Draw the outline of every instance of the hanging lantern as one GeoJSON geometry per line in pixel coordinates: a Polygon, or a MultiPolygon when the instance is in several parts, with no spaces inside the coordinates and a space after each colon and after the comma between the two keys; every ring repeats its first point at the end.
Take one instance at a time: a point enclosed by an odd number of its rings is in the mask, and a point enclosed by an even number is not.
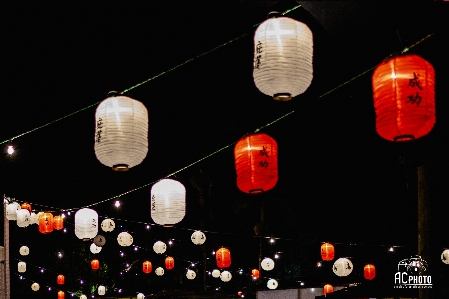
{"type": "Polygon", "coordinates": [[[220,272],[218,269],[216,269],[212,271],[212,276],[215,278],[219,278],[221,273],[220,272]]]}
{"type": "Polygon", "coordinates": [[[138,294],[137,295],[137,299],[144,299],[145,298],[144,294],[140,293],[138,294]]]}
{"type": "Polygon", "coordinates": [[[26,272],[26,263],[22,261],[18,263],[18,272],[22,273],[26,272]]]}
{"type": "Polygon", "coordinates": [[[19,253],[23,256],[25,256],[29,254],[29,248],[26,246],[21,246],[19,250],[19,253]]]}
{"type": "Polygon", "coordinates": [[[254,37],[254,51],[253,76],[256,87],[263,93],[272,97],[276,100],[285,101],[305,92],[312,82],[313,74],[313,36],[311,30],[305,24],[286,17],[280,17],[269,19],[260,24],[256,30],[254,37]]]}
{"type": "Polygon", "coordinates": [[[79,239],[88,240],[93,238],[97,235],[98,231],[98,215],[96,211],[88,208],[84,208],[79,210],[75,214],[75,234],[79,239]]]}
{"type": "Polygon", "coordinates": [[[168,255],[165,259],[165,266],[167,270],[170,270],[174,268],[174,258],[169,256],[168,255]]]}
{"type": "Polygon", "coordinates": [[[270,258],[264,258],[261,263],[261,266],[263,270],[268,271],[272,270],[273,269],[275,264],[274,265],[274,261],[270,258]]]}
{"type": "Polygon", "coordinates": [[[158,254],[162,254],[166,251],[166,247],[167,248],[165,243],[161,241],[157,241],[153,246],[153,250],[158,254]]]}
{"type": "Polygon", "coordinates": [[[151,217],[155,223],[166,226],[172,226],[182,220],[185,215],[185,205],[186,191],[184,185],[177,181],[170,179],[162,179],[151,187],[151,217]]]}
{"type": "Polygon", "coordinates": [[[376,112],[376,131],[383,138],[390,141],[410,141],[427,135],[432,129],[436,121],[435,112],[435,74],[433,66],[428,62],[422,58],[416,55],[405,55],[401,56],[397,56],[379,65],[374,71],[372,78],[374,105],[376,112]]]}
{"type": "Polygon", "coordinates": [[[21,205],[21,209],[23,209],[28,210],[28,211],[31,215],[32,211],[32,208],[30,204],[26,202],[21,205]]]}
{"type": "Polygon", "coordinates": [[[101,295],[105,295],[106,290],[105,286],[101,285],[98,287],[98,294],[101,295]]]}
{"type": "Polygon", "coordinates": [[[29,226],[30,222],[31,222],[30,218],[30,214],[28,210],[26,209],[19,209],[21,210],[17,210],[16,215],[17,219],[17,224],[18,226],[23,228],[29,226]]]}
{"type": "Polygon", "coordinates": [[[152,269],[152,265],[150,261],[144,261],[142,265],[142,268],[143,272],[147,274],[151,273],[152,269]]]}
{"type": "Polygon", "coordinates": [[[238,291],[237,294],[239,297],[242,296],[243,292],[242,291],[238,291]]]}
{"type": "Polygon", "coordinates": [[[100,266],[100,264],[99,260],[95,259],[91,261],[91,266],[92,270],[98,270],[100,266]]]}
{"type": "Polygon", "coordinates": [[[188,269],[186,273],[186,277],[190,280],[191,280],[195,279],[196,275],[196,272],[192,271],[194,270],[188,269]]]}
{"type": "Polygon", "coordinates": [[[39,218],[40,214],[35,214],[33,211],[30,215],[30,224],[38,224],[39,222],[39,218]]]}
{"type": "Polygon", "coordinates": [[[124,247],[132,245],[133,241],[133,237],[127,232],[122,232],[118,235],[117,240],[119,244],[119,245],[124,246],[124,247]]]}
{"type": "Polygon", "coordinates": [[[253,194],[265,192],[273,188],[276,184],[278,180],[278,147],[276,141],[266,134],[253,134],[238,141],[234,150],[236,172],[237,174],[237,185],[240,190],[244,192],[253,194]]]}
{"type": "Polygon", "coordinates": [[[330,261],[334,259],[334,247],[332,244],[328,243],[325,243],[321,245],[321,257],[323,261],[330,261]]]}
{"type": "Polygon", "coordinates": [[[148,112],[144,105],[140,102],[125,96],[114,96],[108,98],[101,102],[97,108],[96,113],[95,153],[98,160],[103,164],[110,167],[116,171],[125,171],[141,163],[146,156],[148,151],[148,112]]]}
{"type": "Polygon", "coordinates": [[[94,254],[96,254],[100,252],[102,248],[102,247],[95,245],[95,243],[92,243],[90,247],[90,251],[94,254]]]}
{"type": "Polygon", "coordinates": [[[31,289],[34,291],[38,291],[40,289],[40,285],[38,283],[34,283],[31,285],[31,289]]]}
{"type": "Polygon", "coordinates": [[[191,238],[192,242],[196,245],[202,245],[206,241],[206,237],[204,233],[201,231],[194,231],[196,232],[192,233],[191,238]]]}
{"type": "Polygon", "coordinates": [[[54,216],[53,221],[54,225],[54,229],[58,230],[62,230],[63,228],[63,221],[64,221],[62,217],[60,216],[54,216]]]}
{"type": "Polygon", "coordinates": [[[21,209],[20,205],[16,202],[11,202],[13,203],[9,203],[6,208],[6,218],[9,220],[17,220],[17,211],[21,209]]]}
{"type": "Polygon", "coordinates": [[[224,270],[226,271],[221,272],[220,277],[220,279],[224,282],[229,282],[232,278],[232,274],[228,271],[224,270]]]}
{"type": "Polygon", "coordinates": [[[65,276],[61,274],[57,276],[57,284],[61,284],[60,285],[64,284],[65,277],[63,277],[65,276]]]}
{"type": "Polygon", "coordinates": [[[164,275],[164,269],[161,267],[157,267],[155,271],[156,275],[160,276],[164,275]]]}
{"type": "Polygon", "coordinates": [[[443,263],[448,264],[449,264],[449,249],[445,249],[442,253],[441,255],[441,259],[443,263]]]}
{"type": "Polygon", "coordinates": [[[353,269],[353,265],[351,261],[349,259],[345,258],[340,258],[336,260],[333,266],[333,271],[336,275],[341,277],[343,276],[347,276],[351,273],[353,269]]]}
{"type": "Polygon", "coordinates": [[[60,290],[61,291],[58,291],[57,295],[58,297],[56,298],[60,299],[64,299],[65,297],[65,293],[64,292],[60,290]]]}
{"type": "Polygon", "coordinates": [[[364,278],[368,280],[370,280],[374,279],[376,275],[376,271],[375,266],[371,264],[368,264],[364,266],[364,278]]]}
{"type": "Polygon", "coordinates": [[[218,249],[216,253],[216,262],[218,267],[221,268],[228,268],[231,264],[231,254],[229,250],[229,249],[223,247],[219,249],[218,249]]]}
{"type": "Polygon", "coordinates": [[[258,269],[252,269],[252,279],[253,279],[255,280],[260,278],[260,273],[258,269]]]}
{"type": "Polygon", "coordinates": [[[95,235],[94,241],[93,239],[95,245],[101,247],[103,247],[105,245],[106,239],[105,237],[101,235],[97,235],[96,237],[95,235]]]}
{"type": "Polygon", "coordinates": [[[82,295],[81,294],[80,299],[87,299],[87,296],[86,295],[82,295]]]}
{"type": "Polygon", "coordinates": [[[114,230],[115,226],[115,222],[111,219],[104,219],[101,224],[101,227],[103,231],[108,232],[112,232],[114,230]]]}
{"type": "Polygon", "coordinates": [[[278,287],[278,283],[277,280],[273,279],[269,279],[267,283],[267,287],[270,289],[276,289],[278,287]]]}
{"type": "Polygon", "coordinates": [[[333,292],[334,290],[333,286],[329,284],[325,284],[327,285],[324,285],[323,290],[324,297],[325,296],[329,293],[333,292]]]}
{"type": "Polygon", "coordinates": [[[39,232],[40,232],[44,234],[50,233],[53,231],[54,227],[53,221],[53,217],[52,213],[46,213],[48,212],[40,214],[39,218],[39,222],[38,226],[39,232]]]}

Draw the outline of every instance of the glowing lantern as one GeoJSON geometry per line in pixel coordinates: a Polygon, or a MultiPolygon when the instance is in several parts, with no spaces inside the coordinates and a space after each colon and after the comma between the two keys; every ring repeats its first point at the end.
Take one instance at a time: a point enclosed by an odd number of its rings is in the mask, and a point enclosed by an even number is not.
{"type": "Polygon", "coordinates": [[[432,129],[436,121],[435,112],[435,97],[434,93],[435,77],[435,73],[432,65],[422,58],[416,55],[404,55],[402,56],[397,56],[379,65],[374,71],[372,78],[373,94],[376,113],[376,131],[383,138],[390,141],[408,141],[422,137],[429,133],[432,129]]]}
{"type": "Polygon", "coordinates": [[[219,278],[221,273],[220,272],[218,269],[216,269],[212,271],[212,276],[215,278],[219,278]]]}
{"type": "Polygon", "coordinates": [[[221,247],[223,248],[218,249],[216,253],[216,262],[218,267],[221,268],[226,268],[230,266],[231,264],[231,255],[229,249],[225,248],[221,247]]]}
{"type": "Polygon", "coordinates": [[[334,259],[334,254],[335,254],[333,245],[329,243],[323,243],[321,247],[321,257],[323,261],[330,261],[334,259]]]}
{"type": "Polygon", "coordinates": [[[40,285],[38,283],[34,283],[31,285],[31,289],[34,291],[38,291],[40,289],[40,285]]]}
{"type": "Polygon", "coordinates": [[[65,293],[62,291],[58,291],[57,295],[58,297],[58,299],[64,299],[65,297],[65,293]]]}
{"type": "Polygon", "coordinates": [[[39,218],[40,214],[35,214],[33,211],[30,215],[30,224],[38,224],[39,222],[39,218]]]}
{"type": "Polygon", "coordinates": [[[108,98],[101,102],[97,108],[96,113],[95,153],[98,160],[103,164],[117,171],[125,171],[141,163],[146,156],[148,151],[148,112],[144,105],[140,102],[125,96],[114,96],[108,98]]]}
{"type": "Polygon", "coordinates": [[[442,253],[441,255],[441,259],[443,263],[448,264],[449,264],[449,249],[445,249],[442,253]]]}
{"type": "Polygon", "coordinates": [[[118,235],[117,240],[119,244],[119,245],[124,246],[124,247],[132,245],[133,241],[133,237],[127,232],[122,232],[118,235]]]}
{"type": "Polygon", "coordinates": [[[100,264],[99,260],[95,259],[91,261],[91,266],[92,270],[98,270],[100,266],[100,264]]]}
{"type": "Polygon", "coordinates": [[[62,284],[60,285],[64,284],[65,279],[64,275],[61,274],[57,276],[57,284],[62,284]]]}
{"type": "Polygon", "coordinates": [[[185,203],[186,191],[184,185],[177,181],[170,179],[162,179],[151,187],[151,217],[155,223],[166,226],[172,226],[182,220],[185,215],[185,203]]]}
{"type": "Polygon", "coordinates": [[[140,293],[138,294],[137,295],[137,299],[144,299],[145,298],[144,294],[140,293]]]}
{"type": "Polygon", "coordinates": [[[102,247],[95,245],[95,243],[92,243],[90,247],[90,251],[94,254],[99,253],[101,251],[102,247]]]}
{"type": "Polygon", "coordinates": [[[165,266],[167,270],[170,270],[174,268],[174,258],[169,256],[165,258],[165,266]]]}
{"type": "Polygon", "coordinates": [[[375,266],[371,264],[368,264],[364,266],[364,278],[368,280],[370,280],[374,279],[376,275],[376,271],[375,266]]]}
{"type": "Polygon", "coordinates": [[[242,291],[238,291],[237,293],[239,297],[240,296],[243,294],[242,291]]]}
{"type": "Polygon", "coordinates": [[[323,291],[324,296],[325,296],[329,293],[333,292],[334,290],[332,285],[328,284],[326,284],[325,286],[324,284],[323,291]]]}
{"type": "Polygon", "coordinates": [[[260,278],[260,273],[258,269],[252,269],[252,279],[253,279],[255,280],[260,278]]]}
{"type": "Polygon", "coordinates": [[[39,232],[40,232],[44,234],[50,233],[53,231],[54,227],[53,221],[53,217],[52,213],[42,213],[39,217],[39,222],[38,226],[39,232]]]}
{"type": "Polygon", "coordinates": [[[195,279],[196,275],[196,272],[192,271],[194,270],[189,269],[186,273],[186,277],[190,280],[191,280],[195,279]]]}
{"type": "Polygon", "coordinates": [[[163,254],[166,250],[166,245],[165,243],[161,241],[157,241],[153,246],[153,250],[158,254],[163,254]]]}
{"type": "Polygon", "coordinates": [[[29,254],[29,248],[26,246],[21,246],[19,250],[19,253],[23,256],[25,256],[29,254]]]}
{"type": "Polygon", "coordinates": [[[196,245],[202,245],[206,241],[206,237],[204,233],[201,231],[194,231],[196,232],[192,233],[191,238],[192,242],[196,245]]]}
{"type": "Polygon", "coordinates": [[[26,272],[26,263],[22,261],[18,263],[18,272],[20,272],[21,273],[26,272]]]}
{"type": "Polygon", "coordinates": [[[87,296],[86,295],[82,295],[81,294],[80,299],[87,299],[87,296]]]}
{"type": "Polygon", "coordinates": [[[147,274],[151,273],[152,269],[152,265],[150,261],[144,261],[142,265],[142,268],[143,272],[147,274]]]}
{"type": "Polygon", "coordinates": [[[60,216],[55,216],[53,219],[54,225],[54,229],[59,230],[63,229],[63,218],[60,216]]]}
{"type": "Polygon", "coordinates": [[[224,270],[226,271],[221,272],[220,277],[220,279],[224,282],[229,282],[232,278],[232,274],[228,271],[224,270]]]}
{"type": "Polygon", "coordinates": [[[254,53],[253,76],[256,87],[263,93],[272,97],[276,100],[285,101],[305,92],[312,82],[313,74],[313,36],[311,31],[307,25],[287,17],[280,17],[278,18],[271,18],[260,24],[256,30],[254,37],[254,53]]]}
{"type": "Polygon", "coordinates": [[[6,218],[9,220],[17,220],[17,211],[21,209],[20,205],[16,202],[11,202],[13,203],[9,203],[6,208],[6,218]]]}
{"type": "Polygon", "coordinates": [[[28,210],[28,211],[31,215],[32,211],[32,208],[30,204],[26,202],[21,205],[21,209],[23,209],[28,210]]]}
{"type": "Polygon", "coordinates": [[[115,222],[111,219],[104,219],[101,224],[101,226],[102,230],[106,232],[110,232],[114,230],[115,226],[115,222]]]}
{"type": "Polygon", "coordinates": [[[267,287],[270,289],[276,289],[278,287],[278,283],[277,280],[273,279],[269,279],[267,283],[267,287]]]}
{"type": "Polygon", "coordinates": [[[101,285],[98,287],[98,294],[101,295],[105,295],[106,290],[105,286],[101,285]]]}
{"type": "Polygon", "coordinates": [[[106,238],[105,237],[101,235],[97,235],[96,237],[95,235],[94,241],[93,239],[95,245],[101,247],[103,247],[104,246],[106,242],[106,238]]]}
{"type": "Polygon", "coordinates": [[[353,265],[351,261],[349,259],[345,258],[340,258],[336,260],[333,266],[333,271],[337,276],[341,276],[340,277],[349,275],[352,271],[353,269],[353,265]]]}
{"type": "Polygon", "coordinates": [[[155,271],[156,275],[160,276],[164,275],[164,269],[161,267],[157,267],[155,271]]]}
{"type": "Polygon", "coordinates": [[[20,209],[19,211],[18,209],[16,214],[17,220],[17,225],[20,227],[27,227],[31,222],[30,216],[30,212],[26,209],[20,209]]]}
{"type": "Polygon", "coordinates": [[[253,134],[238,141],[234,150],[236,172],[237,174],[237,185],[240,190],[247,193],[259,193],[267,191],[273,188],[276,184],[278,180],[278,147],[276,141],[266,134],[253,134]]]}
{"type": "Polygon", "coordinates": [[[96,211],[88,208],[84,208],[79,210],[75,213],[75,234],[79,239],[88,240],[94,238],[98,233],[98,215],[96,211]]]}
{"type": "Polygon", "coordinates": [[[274,265],[274,261],[270,258],[264,258],[261,263],[261,266],[263,270],[268,271],[272,270],[273,269],[275,264],[274,265]]]}

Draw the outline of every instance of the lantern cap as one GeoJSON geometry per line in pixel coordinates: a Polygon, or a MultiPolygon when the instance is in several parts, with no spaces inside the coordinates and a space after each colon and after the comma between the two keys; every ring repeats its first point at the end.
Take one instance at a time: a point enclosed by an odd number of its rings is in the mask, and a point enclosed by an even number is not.
{"type": "Polygon", "coordinates": [[[278,93],[273,95],[273,99],[279,101],[288,101],[292,99],[291,94],[287,93],[278,93]]]}
{"type": "Polygon", "coordinates": [[[268,20],[270,18],[276,18],[283,15],[282,14],[282,13],[278,11],[270,11],[267,16],[268,20]]]}
{"type": "Polygon", "coordinates": [[[163,227],[166,228],[170,228],[174,227],[174,224],[164,224],[163,227]]]}
{"type": "Polygon", "coordinates": [[[109,91],[107,95],[108,99],[110,97],[114,97],[120,94],[119,93],[118,91],[109,91]]]}
{"type": "Polygon", "coordinates": [[[112,169],[115,171],[121,172],[128,171],[129,169],[127,164],[115,164],[117,165],[113,165],[112,169]]]}

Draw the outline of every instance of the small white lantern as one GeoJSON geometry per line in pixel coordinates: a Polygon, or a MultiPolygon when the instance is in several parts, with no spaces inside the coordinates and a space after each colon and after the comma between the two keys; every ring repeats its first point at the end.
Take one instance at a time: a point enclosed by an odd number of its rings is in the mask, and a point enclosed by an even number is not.
{"type": "Polygon", "coordinates": [[[105,295],[106,290],[105,286],[100,285],[98,288],[98,294],[101,295],[105,295]]]}
{"type": "Polygon", "coordinates": [[[19,209],[21,210],[17,210],[16,215],[17,219],[17,224],[18,226],[23,228],[29,226],[30,222],[30,212],[26,209],[19,209]]]}
{"type": "Polygon", "coordinates": [[[286,17],[280,17],[269,19],[260,24],[256,30],[254,37],[254,53],[253,76],[256,87],[263,93],[272,97],[276,100],[285,101],[305,92],[312,82],[313,74],[313,36],[311,30],[305,24],[286,17]]]}
{"type": "Polygon", "coordinates": [[[137,299],[144,299],[145,298],[144,294],[140,293],[138,294],[137,295],[137,299]]]}
{"type": "Polygon", "coordinates": [[[95,254],[99,253],[102,249],[102,247],[98,246],[94,243],[92,243],[90,247],[90,249],[91,253],[95,254]]]}
{"type": "Polygon", "coordinates": [[[192,242],[196,245],[202,245],[206,241],[206,237],[204,233],[201,231],[195,231],[191,236],[191,238],[192,242]]]}
{"type": "Polygon", "coordinates": [[[155,223],[166,226],[172,226],[182,220],[185,215],[185,210],[186,202],[185,204],[186,192],[185,187],[178,181],[170,179],[162,179],[151,187],[151,217],[155,223]]]}
{"type": "Polygon", "coordinates": [[[96,211],[88,208],[84,208],[79,210],[75,213],[75,235],[80,239],[88,240],[94,238],[98,233],[98,215],[96,211]]]}
{"type": "Polygon", "coordinates": [[[221,272],[220,277],[223,282],[228,282],[232,279],[232,275],[229,271],[225,270],[226,271],[221,272]]]}
{"type": "Polygon", "coordinates": [[[133,237],[127,232],[122,232],[118,235],[117,240],[119,244],[119,245],[124,246],[128,246],[132,245],[133,241],[133,237]]]}
{"type": "Polygon", "coordinates": [[[157,241],[153,246],[153,250],[158,254],[163,254],[166,250],[167,247],[165,243],[161,241],[157,241]]]}
{"type": "Polygon", "coordinates": [[[22,261],[18,263],[18,272],[20,272],[21,273],[26,272],[26,263],[22,261]]]}
{"type": "Polygon", "coordinates": [[[101,227],[103,231],[108,232],[112,232],[115,228],[115,222],[111,219],[104,219],[101,224],[101,227]]]}
{"type": "Polygon", "coordinates": [[[215,278],[219,278],[220,276],[220,271],[217,269],[216,269],[212,271],[212,276],[215,278]]]}
{"type": "MultiPolygon", "coordinates": [[[[30,224],[38,224],[39,218],[39,214],[35,214],[33,211],[30,215],[30,224]]],[[[41,211],[40,213],[42,213],[41,211]]]]}
{"type": "Polygon", "coordinates": [[[274,265],[274,261],[270,258],[264,258],[261,263],[261,266],[263,270],[268,271],[272,270],[273,269],[275,264],[274,265]]]}
{"type": "Polygon", "coordinates": [[[19,253],[23,256],[25,256],[29,254],[29,248],[26,246],[21,246],[19,250],[19,253]]]}
{"type": "Polygon", "coordinates": [[[101,102],[97,108],[95,117],[96,121],[95,142],[94,148],[97,159],[103,164],[117,171],[125,171],[141,163],[146,156],[148,151],[148,112],[144,105],[140,102],[125,96],[114,96],[108,98],[101,102]]]}
{"type": "Polygon", "coordinates": [[[164,275],[164,269],[161,267],[157,267],[155,271],[156,275],[160,276],[164,275]]]}
{"type": "Polygon", "coordinates": [[[333,271],[336,275],[341,277],[343,276],[347,276],[351,273],[353,269],[353,265],[351,261],[349,259],[345,258],[338,258],[334,263],[333,267],[333,271]]]}
{"type": "Polygon", "coordinates": [[[186,277],[190,280],[191,280],[195,279],[196,275],[196,272],[192,271],[194,270],[188,269],[188,271],[186,273],[186,277]]]}
{"type": "Polygon", "coordinates": [[[31,289],[34,291],[38,291],[40,289],[40,285],[39,284],[35,282],[35,284],[34,282],[31,286],[31,289]]]}
{"type": "Polygon", "coordinates": [[[449,249],[447,249],[443,251],[441,255],[441,259],[443,263],[448,264],[449,264],[449,249]]]}
{"type": "Polygon", "coordinates": [[[276,289],[278,286],[278,282],[274,279],[269,279],[267,283],[267,287],[270,289],[276,289]]]}
{"type": "Polygon", "coordinates": [[[9,220],[17,220],[17,211],[22,209],[21,208],[20,205],[16,202],[11,202],[13,203],[9,203],[6,208],[6,218],[9,220]]]}
{"type": "Polygon", "coordinates": [[[82,295],[81,294],[80,299],[87,299],[87,296],[86,295],[82,295]]]}

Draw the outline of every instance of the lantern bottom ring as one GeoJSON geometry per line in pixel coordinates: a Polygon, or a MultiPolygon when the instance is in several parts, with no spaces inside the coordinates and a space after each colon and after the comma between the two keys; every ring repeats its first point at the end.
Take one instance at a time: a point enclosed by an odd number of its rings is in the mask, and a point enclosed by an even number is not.
{"type": "Polygon", "coordinates": [[[92,239],[88,238],[84,238],[81,240],[86,241],[90,241],[92,239]]]}
{"type": "Polygon", "coordinates": [[[394,141],[397,142],[403,142],[412,141],[414,140],[414,136],[412,135],[399,135],[401,136],[394,137],[394,141]]]}
{"type": "Polygon", "coordinates": [[[115,164],[117,165],[113,165],[112,169],[115,171],[128,171],[129,169],[127,164],[115,164]]]}
{"type": "Polygon", "coordinates": [[[287,93],[276,93],[278,94],[274,94],[273,97],[275,100],[282,101],[288,101],[292,99],[291,94],[287,93]]]}
{"type": "Polygon", "coordinates": [[[174,227],[174,224],[164,224],[163,227],[169,228],[174,227]]]}
{"type": "Polygon", "coordinates": [[[253,189],[249,190],[250,195],[251,194],[255,194],[262,193],[264,192],[264,190],[259,188],[257,189],[253,189]]]}

